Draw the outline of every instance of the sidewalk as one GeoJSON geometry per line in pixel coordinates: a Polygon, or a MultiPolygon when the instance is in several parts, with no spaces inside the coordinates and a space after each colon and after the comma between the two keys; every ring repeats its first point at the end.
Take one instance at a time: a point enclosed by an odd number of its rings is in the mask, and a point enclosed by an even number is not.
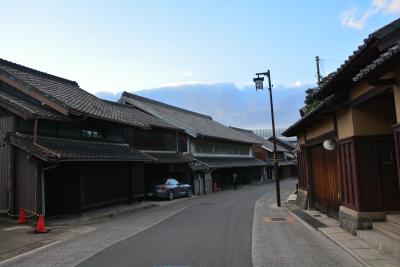
{"type": "MultiPolygon", "coordinates": [[[[254,267],[279,266],[307,267],[332,266],[363,266],[358,261],[351,256],[344,253],[342,249],[333,243],[319,232],[314,230],[311,231],[283,206],[278,208],[276,205],[276,197],[274,187],[270,185],[270,190],[255,203],[252,233],[252,259],[254,267]]],[[[281,199],[283,200],[288,198],[295,187],[295,183],[281,183],[281,199]]]]}
{"type": "Polygon", "coordinates": [[[19,225],[16,220],[0,217],[0,262],[4,260],[18,255],[50,244],[58,240],[58,236],[66,231],[65,227],[52,227],[50,233],[42,234],[35,234],[34,231],[36,222],[33,218],[29,220],[27,224],[19,225]]]}
{"type": "MultiPolygon", "coordinates": [[[[323,234],[335,243],[341,247],[347,252],[360,262],[366,266],[386,267],[396,267],[400,265],[399,263],[392,258],[382,254],[376,249],[372,247],[366,242],[362,239],[345,231],[345,230],[340,227],[339,221],[317,210],[302,210],[312,216],[319,221],[325,224],[328,227],[321,227],[316,229],[323,234]]],[[[297,206],[289,204],[287,206],[288,210],[293,211],[294,209],[298,209],[297,206]]],[[[293,194],[290,198],[293,202],[293,194]]],[[[307,223],[303,221],[306,225],[310,227],[307,223]]],[[[297,216],[294,213],[293,216],[297,216]]]]}

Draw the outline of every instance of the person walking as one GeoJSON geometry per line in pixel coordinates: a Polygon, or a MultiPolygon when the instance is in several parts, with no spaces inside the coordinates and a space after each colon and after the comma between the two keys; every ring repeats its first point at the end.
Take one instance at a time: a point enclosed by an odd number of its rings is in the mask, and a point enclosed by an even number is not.
{"type": "Polygon", "coordinates": [[[233,178],[234,190],[237,190],[237,176],[236,172],[233,172],[232,177],[233,178]]]}

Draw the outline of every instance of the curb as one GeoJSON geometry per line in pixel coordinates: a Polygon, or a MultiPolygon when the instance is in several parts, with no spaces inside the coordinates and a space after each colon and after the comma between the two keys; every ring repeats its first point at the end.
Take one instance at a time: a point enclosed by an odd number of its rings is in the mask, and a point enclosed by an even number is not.
{"type": "Polygon", "coordinates": [[[370,265],[368,264],[358,256],[350,250],[342,245],[342,244],[331,237],[322,231],[318,228],[316,229],[312,227],[292,212],[289,207],[286,206],[286,208],[292,216],[296,218],[297,222],[298,221],[308,228],[308,229],[319,232],[324,236],[326,237],[334,243],[338,245],[340,247],[346,252],[360,263],[365,266],[369,267],[370,265]]]}
{"type": "Polygon", "coordinates": [[[370,265],[362,259],[349,249],[347,248],[339,242],[331,237],[327,234],[322,231],[318,229],[318,231],[324,235],[326,237],[332,241],[339,246],[354,258],[358,261],[365,266],[369,267],[370,265]]]}

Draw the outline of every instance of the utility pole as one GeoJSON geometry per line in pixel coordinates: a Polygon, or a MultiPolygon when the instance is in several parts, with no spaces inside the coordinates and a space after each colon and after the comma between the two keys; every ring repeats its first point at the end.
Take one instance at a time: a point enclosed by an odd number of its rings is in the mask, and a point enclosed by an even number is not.
{"type": "Polygon", "coordinates": [[[315,58],[316,62],[317,72],[317,84],[319,85],[321,81],[320,66],[320,60],[319,56],[316,56],[315,58]]]}

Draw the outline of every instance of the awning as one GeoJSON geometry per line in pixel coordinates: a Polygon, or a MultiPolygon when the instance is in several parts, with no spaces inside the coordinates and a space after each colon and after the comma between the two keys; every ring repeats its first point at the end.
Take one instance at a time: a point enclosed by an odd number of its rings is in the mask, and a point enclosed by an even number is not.
{"type": "MultiPolygon", "coordinates": [[[[295,166],[297,165],[297,161],[296,160],[290,161],[292,160],[278,159],[278,167],[285,166],[295,166]]],[[[268,159],[265,161],[267,166],[272,167],[274,167],[274,161],[272,159],[268,159]]]]}
{"type": "Polygon", "coordinates": [[[158,160],[154,163],[171,163],[180,164],[178,163],[184,164],[192,162],[192,159],[188,157],[177,151],[157,151],[141,150],[141,152],[146,154],[158,160]]]}
{"type": "Polygon", "coordinates": [[[81,140],[49,137],[37,136],[37,145],[33,144],[32,140],[32,136],[15,133],[10,134],[10,143],[30,154],[31,154],[45,161],[136,161],[140,162],[155,161],[155,159],[133,148],[126,144],[89,141],[81,140]]]}
{"type": "Polygon", "coordinates": [[[268,164],[267,163],[261,160],[251,157],[195,157],[199,164],[201,164],[212,169],[225,168],[244,167],[248,167],[265,166],[268,164]]]}
{"type": "Polygon", "coordinates": [[[278,160],[278,164],[279,168],[281,166],[296,166],[296,161],[282,160],[278,160]]]}

